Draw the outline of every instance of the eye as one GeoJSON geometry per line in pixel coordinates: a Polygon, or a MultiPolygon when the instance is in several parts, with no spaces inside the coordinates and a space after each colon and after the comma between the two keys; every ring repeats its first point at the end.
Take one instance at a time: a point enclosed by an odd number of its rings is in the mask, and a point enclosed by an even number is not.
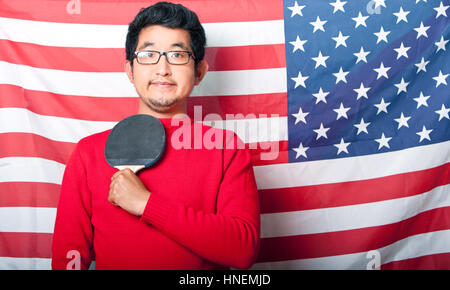
{"type": "Polygon", "coordinates": [[[141,52],[141,57],[144,58],[151,58],[155,56],[155,52],[149,51],[145,51],[141,52]]]}
{"type": "Polygon", "coordinates": [[[173,58],[181,58],[185,55],[183,53],[177,52],[171,52],[171,53],[170,57],[173,58]]]}

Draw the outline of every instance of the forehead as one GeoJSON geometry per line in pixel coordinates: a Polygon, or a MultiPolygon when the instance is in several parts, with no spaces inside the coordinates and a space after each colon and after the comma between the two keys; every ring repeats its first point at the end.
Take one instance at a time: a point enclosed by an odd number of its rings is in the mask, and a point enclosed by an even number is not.
{"type": "Polygon", "coordinates": [[[190,37],[189,32],[183,29],[179,28],[170,28],[158,25],[151,25],[153,26],[148,26],[142,29],[139,34],[138,41],[137,49],[148,48],[162,49],[173,48],[179,48],[183,46],[186,49],[191,49],[190,42],[190,37]]]}

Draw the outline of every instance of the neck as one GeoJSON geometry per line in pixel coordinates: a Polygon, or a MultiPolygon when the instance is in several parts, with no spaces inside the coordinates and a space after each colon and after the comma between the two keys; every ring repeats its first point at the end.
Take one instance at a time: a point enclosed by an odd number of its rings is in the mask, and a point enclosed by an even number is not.
{"type": "Polygon", "coordinates": [[[175,107],[171,108],[167,111],[163,112],[159,112],[154,110],[148,106],[141,100],[139,102],[139,106],[137,114],[146,114],[150,115],[159,119],[165,118],[182,117],[186,117],[187,115],[186,102],[184,102],[175,107]]]}

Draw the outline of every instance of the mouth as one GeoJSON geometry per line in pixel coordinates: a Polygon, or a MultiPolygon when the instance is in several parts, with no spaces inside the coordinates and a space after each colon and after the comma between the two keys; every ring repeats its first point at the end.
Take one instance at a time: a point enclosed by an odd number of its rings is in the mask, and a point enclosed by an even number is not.
{"type": "Polygon", "coordinates": [[[166,81],[152,81],[151,80],[150,85],[153,86],[161,88],[169,88],[175,86],[175,83],[170,82],[166,81]]]}

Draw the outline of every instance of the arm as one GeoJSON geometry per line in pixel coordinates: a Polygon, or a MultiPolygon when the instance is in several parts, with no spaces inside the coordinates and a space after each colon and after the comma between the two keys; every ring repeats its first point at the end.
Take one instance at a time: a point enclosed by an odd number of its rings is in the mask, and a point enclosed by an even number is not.
{"type": "Polygon", "coordinates": [[[70,252],[73,253],[79,253],[81,269],[88,269],[92,260],[93,256],[92,246],[93,234],[92,226],[90,221],[91,213],[91,204],[90,193],[87,185],[86,172],[79,151],[79,144],[77,146],[67,162],[61,187],[58,207],[53,236],[52,251],[52,269],[66,269],[68,264],[78,256],[72,256],[69,252],[74,250],[79,252],[70,252]]]}
{"type": "Polygon", "coordinates": [[[258,194],[249,152],[243,149],[233,150],[225,149],[223,178],[218,192],[216,213],[208,213],[188,207],[184,204],[167,199],[156,191],[152,191],[141,219],[146,222],[151,224],[165,234],[204,258],[218,264],[239,268],[248,268],[255,262],[259,250],[260,234],[260,215],[258,194]]]}

